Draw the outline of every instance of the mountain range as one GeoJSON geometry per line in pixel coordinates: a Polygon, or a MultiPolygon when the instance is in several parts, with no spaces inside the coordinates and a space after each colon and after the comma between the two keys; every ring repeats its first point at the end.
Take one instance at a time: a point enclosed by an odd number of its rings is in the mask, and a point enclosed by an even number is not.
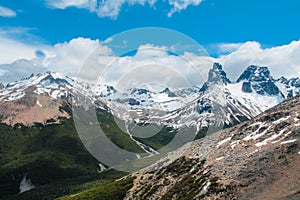
{"type": "Polygon", "coordinates": [[[212,124],[229,126],[251,118],[287,99],[295,96],[300,93],[300,78],[295,78],[287,79],[283,77],[275,80],[271,75],[271,73],[267,67],[249,66],[240,76],[235,82],[228,79],[226,73],[220,64],[215,63],[209,72],[207,81],[202,85],[189,88],[173,89],[166,88],[160,92],[153,92],[146,88],[135,88],[129,89],[125,92],[118,92],[113,86],[105,85],[90,85],[87,83],[79,82],[69,77],[59,73],[49,72],[43,74],[31,75],[30,77],[14,82],[10,83],[0,88],[1,115],[0,120],[5,123],[11,125],[19,123],[30,125],[36,122],[45,123],[50,119],[57,120],[58,117],[70,117],[71,113],[71,104],[74,106],[82,106],[82,100],[78,99],[82,94],[102,108],[105,107],[115,116],[129,123],[157,123],[176,128],[187,126],[196,126],[200,129],[212,124]]]}
{"type": "Polygon", "coordinates": [[[299,114],[300,78],[273,78],[269,69],[261,66],[248,66],[236,81],[230,80],[220,64],[215,62],[209,72],[207,81],[203,84],[187,88],[166,88],[158,92],[145,88],[131,88],[124,92],[119,91],[110,85],[88,84],[60,73],[50,72],[39,74],[0,86],[0,198],[15,199],[53,199],[67,195],[64,199],[123,199],[182,199],[185,194],[188,199],[198,198],[217,199],[270,199],[297,198],[300,190],[295,183],[299,183],[299,114]],[[187,127],[192,127],[196,130],[194,139],[199,139],[169,154],[157,163],[139,172],[118,180],[112,181],[125,175],[111,169],[103,171],[103,166],[87,152],[79,138],[73,121],[74,108],[84,111],[95,109],[98,122],[88,121],[89,126],[100,125],[110,140],[122,149],[132,152],[153,155],[159,153],[161,148],[168,144],[179,132],[187,127]],[[154,126],[157,134],[148,138],[140,137],[136,127],[154,126]],[[114,192],[107,193],[108,188],[115,188],[114,192]],[[100,198],[100,193],[109,196],[100,198]]]}

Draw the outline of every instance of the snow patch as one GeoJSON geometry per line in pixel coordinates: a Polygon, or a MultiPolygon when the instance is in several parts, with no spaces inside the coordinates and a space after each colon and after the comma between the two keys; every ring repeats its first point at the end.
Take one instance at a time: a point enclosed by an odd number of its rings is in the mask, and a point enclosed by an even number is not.
{"type": "Polygon", "coordinates": [[[222,156],[217,158],[216,157],[216,161],[220,161],[220,160],[224,159],[224,156],[222,156]]]}
{"type": "Polygon", "coordinates": [[[231,137],[229,137],[217,143],[217,148],[227,142],[231,140],[231,137]]]}
{"type": "Polygon", "coordinates": [[[200,193],[200,195],[202,195],[206,193],[207,191],[207,190],[211,184],[209,181],[203,186],[203,187],[200,193]]]}
{"type": "Polygon", "coordinates": [[[261,124],[257,129],[257,130],[252,133],[244,138],[243,140],[248,141],[252,139],[255,140],[262,136],[266,134],[269,129],[270,128],[268,128],[262,132],[258,134],[257,134],[260,129],[263,128],[264,124],[261,124]]]}
{"type": "Polygon", "coordinates": [[[281,142],[280,144],[285,144],[292,143],[297,141],[297,139],[291,139],[293,140],[289,140],[281,142]]]}
{"type": "Polygon", "coordinates": [[[240,83],[232,84],[228,84],[227,87],[230,92],[235,98],[249,109],[249,110],[253,111],[257,114],[258,114],[278,104],[284,100],[282,96],[262,95],[255,93],[257,92],[248,93],[244,93],[242,90],[242,86],[243,82],[238,82],[240,83]]]}
{"type": "Polygon", "coordinates": [[[233,148],[240,143],[240,140],[237,140],[231,143],[231,149],[235,149],[233,148]]]}
{"type": "Polygon", "coordinates": [[[19,186],[20,193],[23,193],[24,192],[32,189],[36,187],[35,186],[31,181],[29,178],[28,180],[26,176],[24,176],[20,183],[20,188],[19,186]]]}
{"type": "Polygon", "coordinates": [[[36,104],[40,106],[41,107],[43,107],[42,103],[41,105],[38,99],[36,103],[36,104]]]}
{"type": "Polygon", "coordinates": [[[188,172],[192,173],[195,169],[194,165],[191,170],[188,172]]]}
{"type": "Polygon", "coordinates": [[[281,118],[273,122],[273,124],[278,124],[289,119],[290,117],[291,116],[286,116],[288,117],[281,118]]]}

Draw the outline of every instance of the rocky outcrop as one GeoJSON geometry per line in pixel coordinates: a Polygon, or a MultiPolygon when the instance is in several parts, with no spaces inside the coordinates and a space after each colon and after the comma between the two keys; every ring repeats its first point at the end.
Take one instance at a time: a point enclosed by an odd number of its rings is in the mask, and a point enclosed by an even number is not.
{"type": "Polygon", "coordinates": [[[251,65],[245,70],[237,80],[237,83],[242,82],[243,82],[242,89],[243,92],[250,93],[253,91],[261,95],[276,95],[280,94],[280,89],[276,86],[275,81],[271,75],[270,71],[267,67],[263,67],[251,65]]]}
{"type": "Polygon", "coordinates": [[[171,157],[164,158],[157,163],[140,172],[135,174],[137,178],[134,182],[134,186],[128,193],[126,199],[179,199],[183,198],[192,199],[283,199],[287,198],[291,199],[299,197],[300,187],[300,114],[300,97],[299,96],[286,101],[263,113],[251,120],[229,129],[208,136],[203,139],[186,145],[187,149],[183,155],[176,157],[176,155],[182,155],[182,149],[172,153],[172,159],[176,161],[170,162],[171,157]]]}

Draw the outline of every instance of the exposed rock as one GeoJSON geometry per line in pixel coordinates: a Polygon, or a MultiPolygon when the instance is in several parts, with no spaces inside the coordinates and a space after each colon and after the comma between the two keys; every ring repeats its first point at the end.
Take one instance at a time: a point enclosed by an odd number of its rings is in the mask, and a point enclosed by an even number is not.
{"type": "Polygon", "coordinates": [[[245,80],[250,81],[260,82],[261,81],[267,81],[271,79],[272,79],[271,74],[268,68],[267,67],[263,67],[252,65],[245,70],[237,80],[237,82],[240,82],[245,80]]]}
{"type": "Polygon", "coordinates": [[[248,80],[247,82],[243,82],[242,89],[243,92],[247,93],[251,93],[252,91],[251,84],[248,80]]]}
{"type": "Polygon", "coordinates": [[[298,114],[300,110],[300,97],[298,96],[280,104],[251,120],[229,129],[208,136],[198,141],[187,144],[187,148],[180,149],[176,152],[172,152],[174,162],[170,162],[171,157],[167,157],[162,159],[157,163],[135,174],[138,178],[134,181],[134,186],[128,193],[126,199],[178,199],[182,198],[193,199],[295,199],[299,198],[300,188],[300,120],[298,114]],[[187,149],[183,154],[182,149],[187,149]]]}
{"type": "Polygon", "coordinates": [[[215,63],[214,62],[212,70],[211,68],[208,75],[208,78],[207,82],[210,83],[220,83],[224,84],[231,83],[231,82],[227,77],[226,73],[223,69],[221,64],[217,63],[215,63]]]}

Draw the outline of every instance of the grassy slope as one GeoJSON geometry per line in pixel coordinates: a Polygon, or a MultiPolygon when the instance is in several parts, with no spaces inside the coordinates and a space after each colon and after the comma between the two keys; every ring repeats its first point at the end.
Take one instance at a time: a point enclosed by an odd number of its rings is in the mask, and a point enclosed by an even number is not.
{"type": "MultiPolygon", "coordinates": [[[[38,124],[32,127],[17,126],[11,127],[4,124],[0,124],[0,198],[5,196],[9,199],[52,199],[57,197],[82,191],[97,185],[111,184],[105,180],[111,180],[122,177],[125,173],[114,171],[109,171],[102,174],[97,173],[98,161],[91,156],[86,150],[82,144],[78,136],[72,119],[62,119],[62,125],[49,125],[45,126],[38,124]],[[19,184],[25,174],[38,187],[22,194],[17,194],[19,191],[19,184]]],[[[120,147],[128,151],[139,153],[143,151],[136,143],[132,141],[128,134],[122,131],[115,122],[116,119],[110,114],[105,111],[98,110],[98,119],[102,128],[110,140],[120,147]]],[[[139,138],[135,138],[156,149],[159,149],[170,142],[177,132],[164,126],[159,133],[147,139],[139,138]]],[[[117,124],[123,124],[119,120],[117,124]]]]}
{"type": "MultiPolygon", "coordinates": [[[[82,144],[78,136],[72,119],[62,119],[62,125],[49,125],[45,126],[38,124],[32,127],[17,126],[11,127],[4,124],[0,124],[0,198],[18,193],[20,182],[25,175],[32,181],[37,188],[23,194],[11,196],[14,200],[15,198],[28,199],[44,199],[48,196],[56,197],[74,192],[74,186],[79,191],[85,189],[75,185],[96,180],[110,180],[122,177],[126,174],[112,170],[103,174],[97,173],[98,161],[89,154],[82,144]]],[[[111,120],[105,120],[102,118],[110,115],[100,112],[99,119],[103,126],[108,125],[106,131],[108,136],[112,141],[116,141],[127,150],[137,152],[142,151],[140,147],[133,142],[127,134],[122,132],[111,120]]]]}
{"type": "Polygon", "coordinates": [[[92,188],[76,194],[59,198],[59,200],[99,200],[97,199],[106,200],[120,200],[124,198],[127,192],[133,185],[133,183],[134,177],[130,176],[119,180],[111,181],[107,181],[97,186],[93,187],[92,188]]]}

